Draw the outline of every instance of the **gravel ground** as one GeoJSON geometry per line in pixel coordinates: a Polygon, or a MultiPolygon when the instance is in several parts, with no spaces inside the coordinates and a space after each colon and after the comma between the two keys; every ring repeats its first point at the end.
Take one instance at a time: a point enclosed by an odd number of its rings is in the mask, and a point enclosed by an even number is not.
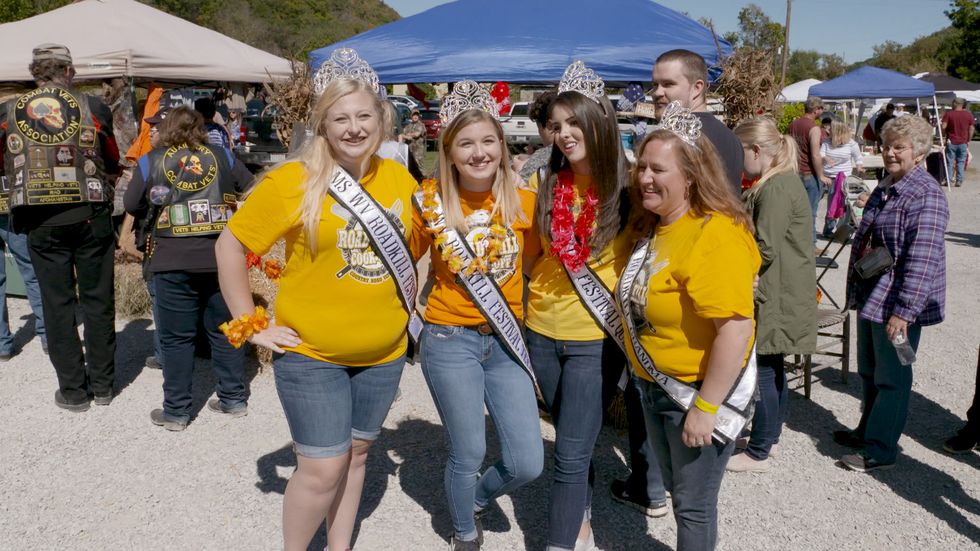
{"type": "MultiPolygon", "coordinates": [[[[295,461],[270,372],[250,371],[251,398],[248,417],[225,420],[203,407],[214,382],[205,362],[200,360],[196,374],[195,419],[184,433],[171,433],[150,424],[149,411],[161,403],[161,372],[142,368],[143,359],[153,351],[149,320],[118,321],[117,397],[111,405],[75,415],[54,407],[55,373],[27,324],[29,309],[24,299],[8,300],[20,354],[0,367],[0,411],[5,420],[0,431],[0,550],[66,549],[279,549],[282,493],[295,461]]],[[[966,186],[950,192],[952,218],[947,238],[948,276],[947,322],[924,330],[907,425],[897,468],[872,475],[855,474],[834,464],[845,451],[831,442],[830,431],[855,425],[859,416],[859,382],[852,359],[850,383],[842,384],[839,367],[818,368],[811,401],[794,391],[781,449],[770,474],[727,474],[720,497],[721,548],[728,550],[787,549],[976,549],[980,538],[980,455],[948,456],[941,451],[942,440],[960,426],[973,394],[980,296],[975,290],[980,254],[980,178],[974,169],[966,186]]],[[[357,541],[358,549],[424,550],[444,548],[451,526],[441,485],[445,453],[444,434],[418,367],[408,366],[402,382],[403,398],[394,404],[381,437],[371,453],[357,541]]],[[[598,547],[609,550],[670,549],[676,539],[673,518],[649,519],[612,502],[606,489],[611,480],[624,474],[625,432],[604,428],[596,450],[597,481],[594,502],[594,523],[598,547]]],[[[485,521],[487,550],[544,549],[553,431],[544,421],[546,472],[540,479],[503,499],[485,521]]],[[[843,289],[843,270],[832,270],[827,277],[831,293],[843,289]]],[[[323,545],[322,529],[310,549],[323,545]]]]}

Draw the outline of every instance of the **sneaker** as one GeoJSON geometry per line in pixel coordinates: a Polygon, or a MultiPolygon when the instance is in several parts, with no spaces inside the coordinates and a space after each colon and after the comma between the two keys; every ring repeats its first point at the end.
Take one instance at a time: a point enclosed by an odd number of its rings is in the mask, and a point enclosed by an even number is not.
{"type": "Polygon", "coordinates": [[[481,548],[481,543],[477,540],[467,541],[459,540],[454,534],[449,541],[449,551],[479,551],[481,548]]]}
{"type": "Polygon", "coordinates": [[[111,391],[105,395],[95,394],[93,401],[96,405],[102,406],[106,406],[110,405],[113,399],[113,394],[111,391]]]}
{"type": "MultiPolygon", "coordinates": [[[[734,451],[736,454],[743,451],[748,448],[749,441],[749,437],[741,437],[736,440],[734,451]]],[[[780,453],[780,444],[775,442],[770,448],[768,456],[774,458],[780,453]]]]}
{"type": "Polygon", "coordinates": [[[630,495],[626,486],[626,481],[622,480],[614,480],[610,486],[610,492],[614,500],[622,504],[641,512],[647,516],[654,518],[664,517],[668,514],[667,502],[656,504],[648,500],[638,498],[630,495]]]}
{"type": "Polygon", "coordinates": [[[213,398],[208,401],[207,405],[210,410],[233,418],[242,417],[247,415],[247,405],[244,405],[229,409],[222,405],[219,398],[213,398]]]}
{"type": "Polygon", "coordinates": [[[174,418],[166,414],[163,410],[158,408],[151,411],[151,421],[154,425],[161,426],[170,431],[182,431],[187,428],[188,421],[174,418]]]}
{"type": "Polygon", "coordinates": [[[730,472],[750,472],[762,473],[770,471],[770,459],[756,460],[744,452],[731,457],[726,466],[726,470],[730,472]]]}
{"type": "Polygon", "coordinates": [[[13,356],[14,355],[10,352],[4,352],[0,353],[0,362],[7,362],[11,360],[13,356]]]}
{"type": "Polygon", "coordinates": [[[958,181],[955,183],[955,187],[961,187],[962,185],[962,181],[958,181]]]}
{"type": "Polygon", "coordinates": [[[87,411],[90,407],[90,401],[86,398],[83,402],[74,402],[76,403],[68,402],[63,396],[59,389],[55,394],[54,400],[57,407],[76,413],[87,411]]]}
{"type": "Polygon", "coordinates": [[[145,361],[145,367],[151,369],[162,369],[162,364],[156,356],[148,356],[145,361]]]}
{"type": "Polygon", "coordinates": [[[960,432],[945,441],[943,445],[943,449],[950,454],[965,454],[975,450],[973,449],[980,450],[980,443],[978,443],[977,439],[966,435],[960,432]]]}
{"type": "Polygon", "coordinates": [[[894,467],[894,463],[884,464],[868,456],[865,452],[862,451],[855,454],[849,454],[841,457],[840,462],[844,467],[850,470],[865,473],[877,470],[884,470],[894,467]]]}
{"type": "Polygon", "coordinates": [[[834,442],[842,446],[855,449],[862,449],[864,446],[864,441],[863,437],[857,435],[854,431],[848,430],[839,430],[833,432],[833,438],[834,442]]]}

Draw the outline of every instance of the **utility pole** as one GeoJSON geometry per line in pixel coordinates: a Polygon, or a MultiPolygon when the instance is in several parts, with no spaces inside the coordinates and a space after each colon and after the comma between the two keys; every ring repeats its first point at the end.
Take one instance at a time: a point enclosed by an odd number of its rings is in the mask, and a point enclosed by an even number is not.
{"type": "Polygon", "coordinates": [[[786,16],[786,20],[784,34],[784,41],[782,55],[782,63],[780,85],[780,89],[784,88],[787,68],[789,45],[789,39],[791,15],[791,10],[792,0],[787,0],[786,16]]]}

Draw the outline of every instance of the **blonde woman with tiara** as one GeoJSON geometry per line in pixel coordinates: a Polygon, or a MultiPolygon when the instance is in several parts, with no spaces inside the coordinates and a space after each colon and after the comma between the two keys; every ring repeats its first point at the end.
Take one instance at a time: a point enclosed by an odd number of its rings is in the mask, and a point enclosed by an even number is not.
{"type": "Polygon", "coordinates": [[[416,195],[411,246],[418,257],[431,250],[435,283],[427,304],[421,350],[422,371],[447,434],[449,454],[445,469],[444,483],[454,530],[449,546],[451,550],[478,550],[484,541],[478,516],[497,498],[537,478],[543,466],[543,450],[533,377],[522,333],[524,271],[541,252],[538,237],[533,225],[535,193],[517,187],[519,179],[511,169],[502,127],[491,113],[495,112],[492,96],[475,82],[463,81],[444,100],[442,111],[444,124],[438,147],[440,180],[426,180],[416,195]],[[486,449],[484,405],[491,416],[500,442],[501,459],[481,472],[486,449]]]}
{"type": "Polygon", "coordinates": [[[235,322],[244,318],[254,333],[229,334],[273,350],[275,382],[294,444],[298,465],[286,488],[283,504],[283,549],[304,551],[326,516],[328,548],[335,551],[349,550],[364,479],[368,448],[378,436],[398,386],[406,356],[408,311],[404,306],[402,286],[414,283],[414,264],[405,242],[411,238],[411,198],[418,185],[402,164],[375,156],[386,124],[375,73],[351,50],[336,50],[313,79],[319,94],[308,122],[314,133],[297,158],[267,172],[219,238],[216,248],[221,288],[235,322]],[[286,257],[275,305],[274,321],[254,305],[248,283],[246,252],[264,255],[279,239],[285,239],[286,257]],[[387,256],[399,244],[404,254],[387,256]],[[411,279],[402,281],[406,265],[411,279]]]}
{"type": "Polygon", "coordinates": [[[805,189],[799,185],[796,143],[792,138],[779,133],[772,119],[759,117],[742,122],[734,131],[745,149],[744,170],[746,177],[759,179],[743,196],[755,228],[755,238],[762,260],[755,297],[759,400],[752,421],[752,428],[743,453],[733,456],[726,467],[730,471],[766,472],[770,469],[770,456],[775,455],[788,405],[788,391],[784,365],[784,355],[813,353],[816,345],[816,284],[811,232],[812,217],[805,189]]]}

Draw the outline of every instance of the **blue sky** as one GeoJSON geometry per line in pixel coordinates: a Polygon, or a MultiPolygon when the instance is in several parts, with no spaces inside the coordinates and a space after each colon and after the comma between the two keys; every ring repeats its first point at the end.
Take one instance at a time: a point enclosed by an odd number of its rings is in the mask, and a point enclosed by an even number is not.
{"type": "MultiPolygon", "coordinates": [[[[950,6],[949,0],[795,0],[792,5],[792,18],[790,30],[790,48],[814,50],[841,55],[848,62],[861,61],[871,56],[873,46],[891,39],[905,45],[918,37],[928,35],[950,24],[943,12],[950,6]]],[[[680,11],[686,11],[692,18],[711,17],[719,34],[737,30],[737,17],[739,10],[750,2],[735,0],[656,0],[662,5],[680,11]]],[[[405,18],[440,4],[448,0],[383,0],[405,18]]],[[[786,0],[754,0],[772,20],[785,23],[786,0]]],[[[494,0],[483,0],[491,4],[494,0]]]]}

